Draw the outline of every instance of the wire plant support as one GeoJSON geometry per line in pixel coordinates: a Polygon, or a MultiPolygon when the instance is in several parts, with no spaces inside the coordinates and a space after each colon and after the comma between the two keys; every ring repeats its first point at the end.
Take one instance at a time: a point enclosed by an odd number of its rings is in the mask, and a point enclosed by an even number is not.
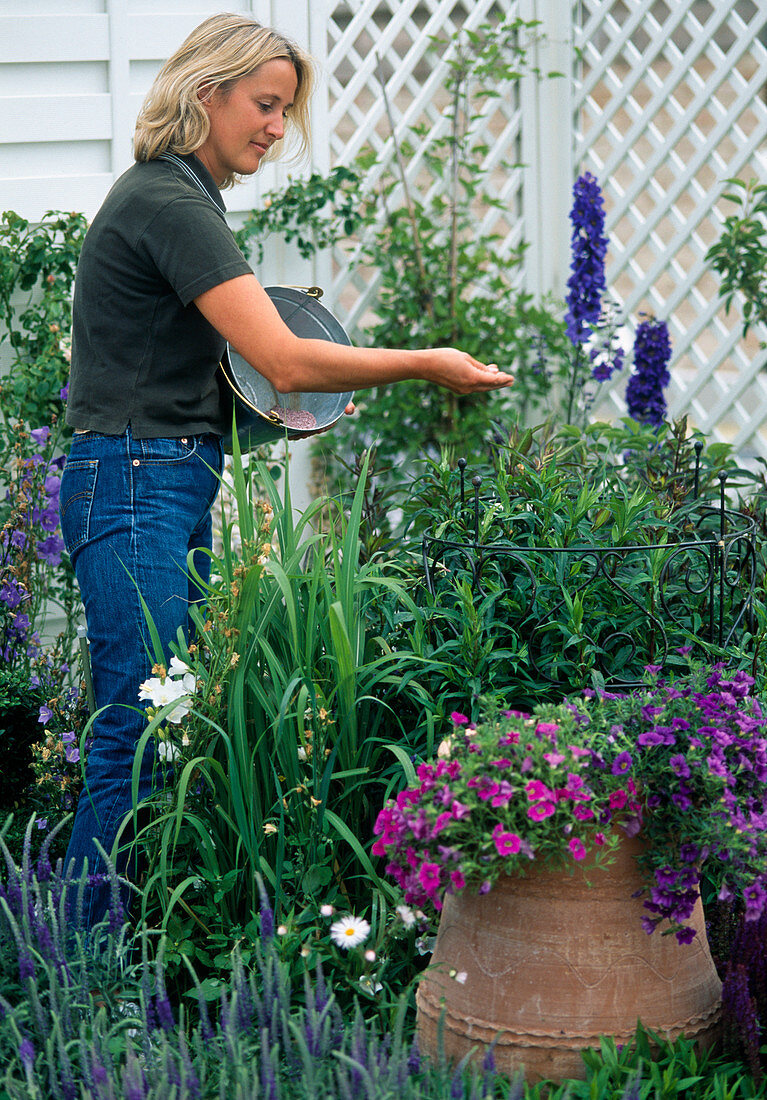
{"type": "Polygon", "coordinates": [[[524,534],[525,508],[508,516],[498,511],[498,500],[482,494],[483,477],[468,478],[465,459],[459,459],[458,516],[440,527],[441,537],[426,535],[422,541],[423,569],[428,590],[438,609],[460,580],[469,583],[475,605],[493,599],[493,616],[527,648],[527,662],[538,680],[565,691],[598,682],[624,691],[641,685],[646,665],[681,666],[687,653],[691,659],[720,659],[754,624],[753,602],[757,573],[757,528],[752,518],[728,506],[726,473],[719,474],[718,500],[709,502],[699,500],[701,444],[697,444],[691,506],[685,511],[678,538],[657,542],[612,543],[608,541],[567,545],[523,544],[514,531],[524,534]]]}

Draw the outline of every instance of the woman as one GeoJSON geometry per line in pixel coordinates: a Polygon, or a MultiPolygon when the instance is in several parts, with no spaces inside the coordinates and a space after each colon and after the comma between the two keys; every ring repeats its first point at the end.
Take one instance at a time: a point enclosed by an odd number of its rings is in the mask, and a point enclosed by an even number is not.
{"type": "MultiPolygon", "coordinates": [[[[61,485],[61,526],[81,590],[88,627],[98,718],[67,857],[80,872],[86,859],[91,876],[84,917],[89,925],[104,916],[109,900],[98,844],[110,853],[132,802],[131,782],[135,748],[147,722],[137,706],[139,686],[154,664],[145,610],[149,612],[164,652],[187,628],[188,605],[201,594],[189,575],[190,555],[210,545],[210,513],[222,464],[221,438],[231,423],[217,371],[227,341],[281,392],[343,392],[404,379],[424,379],[463,395],[510,385],[513,378],[454,349],[406,351],[355,348],[292,336],[239,250],[226,223],[220,191],[277,155],[290,128],[306,146],[313,70],[308,56],[283,36],[241,15],[217,15],[202,22],[161,70],[138,117],[133,165],[114,185],[86,235],[75,284],[72,359],[67,418],[75,433],[61,485]]],[[[152,753],[147,750],[137,780],[137,796],[144,798],[151,789],[152,753]]],[[[198,575],[207,581],[207,554],[193,558],[198,575]]],[[[128,869],[125,851],[116,866],[124,874],[128,869]]]]}

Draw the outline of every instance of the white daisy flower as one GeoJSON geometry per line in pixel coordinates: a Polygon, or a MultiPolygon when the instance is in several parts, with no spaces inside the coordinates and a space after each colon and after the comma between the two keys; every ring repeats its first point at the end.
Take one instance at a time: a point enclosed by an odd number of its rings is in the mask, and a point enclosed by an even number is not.
{"type": "Polygon", "coordinates": [[[330,930],[330,934],[333,941],[337,946],[345,950],[355,947],[364,942],[370,932],[370,925],[366,920],[350,915],[342,918],[332,924],[330,930]]]}

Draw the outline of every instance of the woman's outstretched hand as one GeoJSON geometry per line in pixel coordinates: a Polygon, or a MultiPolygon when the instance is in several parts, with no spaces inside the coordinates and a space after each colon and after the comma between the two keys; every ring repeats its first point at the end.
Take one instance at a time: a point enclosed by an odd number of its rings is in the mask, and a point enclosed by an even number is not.
{"type": "Polygon", "coordinates": [[[500,370],[496,364],[483,364],[466,353],[454,348],[428,349],[423,352],[424,357],[428,357],[424,378],[457,394],[463,395],[508,387],[514,383],[514,377],[500,370]]]}

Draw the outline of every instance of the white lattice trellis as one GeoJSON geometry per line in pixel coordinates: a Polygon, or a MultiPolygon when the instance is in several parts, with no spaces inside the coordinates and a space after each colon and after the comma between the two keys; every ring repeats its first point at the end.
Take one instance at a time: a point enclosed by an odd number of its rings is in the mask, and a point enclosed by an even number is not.
{"type": "MultiPolygon", "coordinates": [[[[756,339],[741,340],[739,314],[724,315],[717,298],[717,282],[704,263],[705,252],[718,235],[724,214],[734,209],[720,200],[728,177],[765,177],[764,139],[767,134],[767,48],[757,32],[764,29],[764,12],[755,0],[705,0],[629,3],[622,0],[583,0],[575,5],[576,44],[583,53],[575,99],[580,124],[576,161],[599,177],[605,191],[611,247],[607,281],[631,318],[643,310],[668,319],[675,349],[668,408],[675,416],[686,412],[709,437],[731,441],[741,453],[767,454],[767,380],[764,374],[765,357],[756,339]]],[[[623,382],[617,381],[608,404],[622,413],[623,382]]]]}
{"type": "MultiPolygon", "coordinates": [[[[326,66],[329,76],[331,146],[334,163],[350,163],[363,148],[372,147],[379,158],[367,181],[372,188],[395,160],[395,143],[386,102],[390,105],[397,140],[407,134],[414,149],[407,162],[406,173],[409,185],[420,186],[427,196],[442,185],[424,170],[425,155],[434,142],[447,133],[445,82],[448,68],[429,48],[432,35],[445,39],[461,29],[477,29],[499,5],[493,0],[402,0],[395,4],[366,0],[352,0],[335,5],[328,22],[328,56],[326,66]],[[415,138],[413,127],[425,124],[426,132],[415,138]]],[[[490,149],[482,167],[492,170],[504,160],[514,160],[522,128],[518,97],[501,102],[491,101],[484,106],[490,149]]],[[[481,230],[499,233],[498,249],[502,254],[518,247],[523,237],[520,199],[521,179],[518,170],[498,175],[498,196],[514,214],[513,218],[490,209],[484,212],[481,230]]],[[[375,297],[377,282],[375,272],[348,274],[348,257],[338,254],[334,299],[344,304],[347,323],[354,329],[375,297]]],[[[504,14],[517,14],[518,3],[500,5],[504,14]]]]}
{"type": "MultiPolygon", "coordinates": [[[[727,177],[765,177],[767,50],[760,0],[477,0],[349,0],[329,5],[327,63],[332,163],[347,163],[368,143],[389,163],[394,148],[381,89],[379,57],[398,132],[425,120],[430,129],[407,166],[412,181],[420,176],[425,148],[444,128],[444,71],[427,52],[428,36],[479,25],[491,12],[540,19],[543,31],[556,46],[564,80],[546,100],[526,105],[526,92],[504,104],[504,119],[487,121],[494,154],[501,160],[521,145],[528,163],[525,180],[517,175],[499,182],[499,193],[509,205],[502,247],[516,246],[523,237],[530,244],[529,287],[564,294],[563,247],[568,231],[562,194],[571,187],[574,167],[597,175],[605,193],[611,243],[607,281],[629,320],[628,330],[643,311],[669,319],[674,349],[669,404],[671,415],[685,414],[711,438],[731,440],[741,453],[767,455],[767,378],[757,336],[742,341],[738,313],[725,316],[718,300],[716,279],[703,262],[706,250],[717,237],[727,208],[721,199],[727,177]]],[[[350,272],[339,255],[333,293],[354,328],[376,295],[375,273],[350,272]]],[[[596,413],[610,416],[623,413],[625,378],[617,378],[596,413]]]]}

